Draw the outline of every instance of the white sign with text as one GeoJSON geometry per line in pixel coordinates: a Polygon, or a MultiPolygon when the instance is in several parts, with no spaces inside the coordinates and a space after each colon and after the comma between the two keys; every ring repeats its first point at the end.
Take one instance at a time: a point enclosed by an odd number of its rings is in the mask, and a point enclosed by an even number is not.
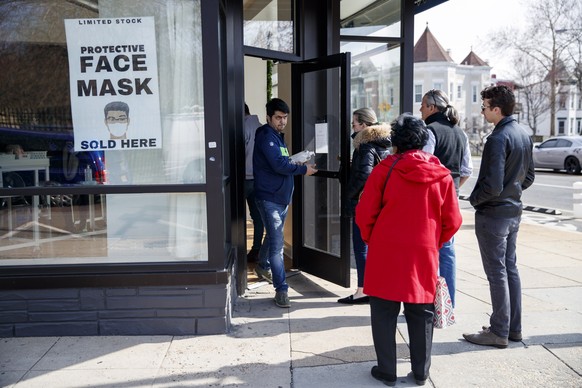
{"type": "Polygon", "coordinates": [[[154,17],[132,17],[126,18],[65,19],[69,63],[71,104],[75,143],[75,151],[106,150],[123,150],[161,148],[162,143],[160,115],[155,26],[154,17]]]}

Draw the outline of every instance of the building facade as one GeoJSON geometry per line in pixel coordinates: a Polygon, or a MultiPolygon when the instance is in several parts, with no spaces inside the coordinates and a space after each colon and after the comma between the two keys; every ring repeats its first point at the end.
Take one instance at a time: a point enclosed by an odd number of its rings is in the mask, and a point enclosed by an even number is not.
{"type": "MultiPolygon", "coordinates": [[[[557,90],[556,111],[555,136],[569,136],[582,135],[582,93],[579,86],[576,81],[570,80],[566,78],[560,81],[557,90]]],[[[550,137],[550,113],[548,108],[539,116],[539,124],[536,134],[541,140],[550,137]]],[[[524,118],[528,114],[527,110],[524,110],[524,118]]]]}
{"type": "Polygon", "coordinates": [[[327,1],[269,0],[255,2],[203,0],[19,0],[0,3],[0,144],[0,310],[0,337],[63,335],[210,334],[228,332],[232,305],[247,287],[243,117],[246,98],[259,110],[272,91],[291,105],[291,119],[285,134],[291,150],[314,149],[321,174],[310,179],[297,178],[292,208],[286,227],[285,252],[297,268],[349,287],[349,218],[342,216],[341,203],[348,170],[338,168],[349,159],[351,110],[364,104],[390,111],[390,117],[412,108],[412,66],[414,14],[444,2],[440,0],[327,1]],[[277,69],[268,82],[248,85],[265,67],[245,66],[254,61],[273,61],[277,69]],[[384,74],[377,86],[360,70],[367,60],[375,65],[368,70],[384,74]],[[375,86],[379,94],[369,93],[375,86]]]}
{"type": "Polygon", "coordinates": [[[491,67],[476,54],[472,50],[461,63],[456,63],[432,33],[427,26],[424,32],[415,44],[414,51],[414,95],[413,110],[414,114],[420,116],[419,111],[423,95],[431,89],[439,89],[445,91],[449,97],[451,104],[458,110],[460,117],[459,125],[469,136],[473,144],[480,144],[480,134],[487,123],[481,114],[481,99],[480,94],[481,90],[492,83],[491,76],[491,67]]]}

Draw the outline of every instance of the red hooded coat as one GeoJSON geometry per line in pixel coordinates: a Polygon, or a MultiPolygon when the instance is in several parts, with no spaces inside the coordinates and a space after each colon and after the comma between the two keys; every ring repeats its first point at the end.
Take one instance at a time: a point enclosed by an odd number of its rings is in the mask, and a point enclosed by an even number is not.
{"type": "Polygon", "coordinates": [[[363,239],[368,245],[364,283],[364,294],[388,300],[412,303],[434,303],[439,256],[438,251],[444,242],[449,241],[460,227],[462,220],[454,185],[449,170],[442,165],[436,157],[420,150],[411,150],[400,154],[390,155],[374,168],[366,183],[359,203],[356,209],[356,221],[363,239]],[[389,178],[386,184],[386,178],[393,163],[398,159],[389,178]]]}

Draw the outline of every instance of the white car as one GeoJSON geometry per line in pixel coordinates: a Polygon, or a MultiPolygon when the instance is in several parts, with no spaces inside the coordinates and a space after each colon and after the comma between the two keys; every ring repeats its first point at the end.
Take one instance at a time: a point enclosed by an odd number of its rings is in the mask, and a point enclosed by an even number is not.
{"type": "Polygon", "coordinates": [[[557,171],[564,170],[569,174],[580,174],[582,163],[582,136],[561,136],[548,139],[540,144],[534,146],[533,153],[533,160],[536,168],[544,168],[553,169],[557,171]]]}

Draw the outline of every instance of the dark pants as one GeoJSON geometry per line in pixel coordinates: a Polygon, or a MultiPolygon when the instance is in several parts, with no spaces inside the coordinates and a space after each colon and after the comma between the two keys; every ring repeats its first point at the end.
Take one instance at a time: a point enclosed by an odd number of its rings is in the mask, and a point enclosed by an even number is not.
{"type": "MultiPolygon", "coordinates": [[[[371,319],[372,335],[380,372],[395,376],[397,376],[397,367],[396,334],[398,316],[400,311],[401,303],[370,296],[371,319]]],[[[412,371],[416,379],[428,379],[431,362],[431,356],[433,333],[434,304],[420,304],[404,303],[404,313],[407,324],[410,342],[410,354],[412,371]]]]}
{"type": "Polygon", "coordinates": [[[490,327],[492,332],[498,336],[507,338],[510,332],[521,332],[521,314],[522,308],[520,276],[517,267],[516,243],[521,216],[505,218],[497,218],[488,216],[480,212],[475,213],[475,231],[478,242],[484,269],[489,283],[492,308],[492,313],[490,317],[490,327]]]}
{"type": "Polygon", "coordinates": [[[264,232],[264,225],[259,211],[255,200],[254,189],[254,180],[245,180],[244,188],[245,192],[245,196],[249,208],[249,212],[253,223],[253,237],[252,250],[258,251],[262,244],[264,232]]]}
{"type": "Polygon", "coordinates": [[[355,215],[352,221],[353,225],[352,232],[352,240],[355,260],[357,272],[357,287],[363,287],[364,283],[364,277],[366,260],[368,248],[367,244],[363,241],[361,235],[360,230],[355,221],[355,215]]]}

